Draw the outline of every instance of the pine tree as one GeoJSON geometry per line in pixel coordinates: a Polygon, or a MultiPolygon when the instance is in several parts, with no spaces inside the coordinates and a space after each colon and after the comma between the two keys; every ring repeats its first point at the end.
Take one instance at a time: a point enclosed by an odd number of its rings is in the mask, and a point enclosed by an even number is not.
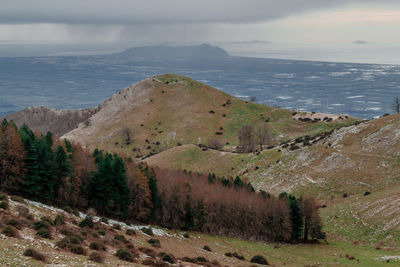
{"type": "Polygon", "coordinates": [[[161,207],[161,200],[160,195],[158,190],[157,179],[153,169],[148,170],[147,166],[144,170],[145,175],[148,177],[149,185],[151,196],[152,206],[150,214],[150,221],[157,221],[159,218],[159,214],[161,207]]]}
{"type": "Polygon", "coordinates": [[[295,241],[301,239],[302,235],[303,227],[303,217],[298,201],[297,201],[295,196],[289,194],[290,220],[291,218],[292,230],[292,240],[295,241]]]}
{"type": "Polygon", "coordinates": [[[184,207],[184,228],[182,229],[187,230],[192,229],[194,226],[194,216],[191,201],[190,195],[186,195],[186,201],[184,207]]]}

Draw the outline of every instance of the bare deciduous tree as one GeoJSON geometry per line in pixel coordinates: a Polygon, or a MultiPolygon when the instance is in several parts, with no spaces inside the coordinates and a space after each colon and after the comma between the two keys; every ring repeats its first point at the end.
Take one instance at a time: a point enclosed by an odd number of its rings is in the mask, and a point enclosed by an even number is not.
{"type": "Polygon", "coordinates": [[[271,138],[268,126],[265,124],[260,126],[255,129],[255,137],[259,146],[260,146],[260,151],[264,150],[263,149],[263,145],[267,144],[271,139],[271,138]]]}
{"type": "Polygon", "coordinates": [[[240,129],[238,133],[239,139],[238,152],[253,152],[254,150],[254,127],[250,125],[245,125],[240,129]]]}
{"type": "Polygon", "coordinates": [[[400,101],[399,97],[396,96],[392,104],[392,110],[397,113],[400,113],[400,101]]]}
{"type": "Polygon", "coordinates": [[[132,132],[130,128],[126,127],[125,126],[122,130],[122,134],[125,144],[127,145],[131,144],[132,138],[132,132]]]}

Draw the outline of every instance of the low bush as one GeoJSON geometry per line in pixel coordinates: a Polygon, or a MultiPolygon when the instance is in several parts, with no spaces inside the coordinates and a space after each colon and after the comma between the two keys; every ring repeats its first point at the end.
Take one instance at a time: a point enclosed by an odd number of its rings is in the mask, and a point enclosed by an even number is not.
{"type": "Polygon", "coordinates": [[[7,210],[8,208],[8,202],[4,200],[0,202],[0,208],[4,210],[7,210]]]}
{"type": "Polygon", "coordinates": [[[46,229],[46,230],[50,229],[50,225],[47,222],[43,221],[37,221],[33,223],[33,229],[35,230],[46,229]]]}
{"type": "Polygon", "coordinates": [[[98,235],[99,234],[103,236],[105,236],[106,232],[106,230],[102,228],[103,229],[99,229],[98,231],[98,235]]]}
{"type": "Polygon", "coordinates": [[[0,193],[0,201],[5,200],[7,200],[7,195],[3,193],[0,193]]]}
{"type": "Polygon", "coordinates": [[[23,198],[19,196],[10,196],[10,199],[13,201],[23,203],[25,204],[26,203],[24,198],[23,198]]]}
{"type": "Polygon", "coordinates": [[[171,264],[175,264],[176,262],[176,257],[175,259],[174,255],[170,254],[163,254],[161,258],[162,260],[171,264]]]}
{"type": "Polygon", "coordinates": [[[113,224],[113,229],[117,230],[121,230],[121,226],[118,224],[113,224]]]}
{"type": "Polygon", "coordinates": [[[202,248],[205,250],[211,252],[212,251],[210,247],[207,245],[206,245],[202,248]]]}
{"type": "Polygon", "coordinates": [[[253,257],[250,262],[259,264],[264,265],[268,265],[268,261],[262,256],[261,255],[257,255],[253,257]]]}
{"type": "Polygon", "coordinates": [[[160,240],[158,239],[149,239],[148,242],[150,244],[154,247],[160,248],[161,247],[160,240]]]}
{"type": "Polygon", "coordinates": [[[43,230],[39,230],[36,234],[37,236],[48,239],[52,239],[51,233],[50,231],[46,229],[41,229],[43,230]]]}
{"type": "Polygon", "coordinates": [[[156,258],[156,254],[157,255],[155,251],[153,249],[146,247],[139,247],[139,251],[140,251],[147,255],[148,256],[153,257],[151,258],[156,258]]]}
{"type": "Polygon", "coordinates": [[[184,235],[183,236],[187,239],[191,238],[190,237],[189,233],[184,233],[184,235]]]}
{"type": "Polygon", "coordinates": [[[70,251],[75,254],[82,255],[86,255],[86,251],[85,250],[82,246],[76,245],[71,247],[70,246],[70,251]]]}
{"type": "Polygon", "coordinates": [[[45,217],[41,217],[41,221],[46,222],[51,226],[54,226],[54,220],[53,220],[49,217],[47,216],[43,216],[45,217]]]}
{"type": "Polygon", "coordinates": [[[148,227],[145,227],[141,228],[141,231],[146,234],[150,236],[154,236],[154,234],[152,230],[152,228],[148,227]]]}
{"type": "Polygon", "coordinates": [[[134,262],[134,259],[133,255],[127,250],[121,249],[117,251],[115,255],[117,257],[121,260],[122,260],[130,262],[134,262]]]}
{"type": "Polygon", "coordinates": [[[19,234],[17,229],[12,226],[9,225],[4,228],[3,227],[2,234],[3,234],[9,237],[19,237],[19,234]]]}
{"type": "Polygon", "coordinates": [[[234,252],[233,254],[232,252],[232,256],[238,259],[239,260],[240,260],[244,261],[245,259],[245,257],[241,255],[237,254],[239,253],[234,252]]]}
{"type": "Polygon", "coordinates": [[[104,261],[104,257],[102,256],[103,255],[97,252],[92,252],[89,256],[89,260],[93,261],[97,263],[103,263],[104,261]]]}
{"type": "Polygon", "coordinates": [[[125,244],[130,242],[122,235],[117,235],[113,237],[115,238],[114,239],[119,241],[125,244]]]}
{"type": "Polygon", "coordinates": [[[90,249],[99,251],[101,250],[106,251],[106,247],[104,246],[105,245],[99,242],[91,242],[89,246],[90,249]]]}
{"type": "Polygon", "coordinates": [[[136,235],[136,232],[132,229],[127,229],[126,232],[127,235],[136,235]]]}
{"type": "Polygon", "coordinates": [[[22,223],[18,220],[14,219],[10,219],[6,221],[6,225],[9,225],[14,227],[18,229],[21,229],[22,225],[22,223]]]}
{"type": "Polygon", "coordinates": [[[25,250],[23,254],[25,256],[31,257],[35,259],[36,260],[42,261],[44,262],[46,261],[46,257],[41,253],[37,251],[34,249],[29,248],[25,250]]]}
{"type": "Polygon", "coordinates": [[[79,224],[79,227],[83,228],[86,227],[91,227],[89,228],[93,227],[93,221],[92,217],[90,217],[86,216],[79,224]]]}

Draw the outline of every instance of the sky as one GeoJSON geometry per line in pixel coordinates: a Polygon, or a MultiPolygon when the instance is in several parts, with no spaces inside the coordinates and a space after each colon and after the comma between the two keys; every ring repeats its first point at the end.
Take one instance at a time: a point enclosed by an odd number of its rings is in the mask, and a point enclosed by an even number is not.
{"type": "Polygon", "coordinates": [[[125,47],[165,43],[182,44],[248,42],[252,40],[267,41],[274,44],[321,46],[352,46],[356,40],[363,40],[369,45],[397,45],[400,41],[400,0],[244,0],[111,0],[1,0],[0,15],[0,45],[29,44],[56,45],[64,44],[113,48],[118,49],[125,47]]]}

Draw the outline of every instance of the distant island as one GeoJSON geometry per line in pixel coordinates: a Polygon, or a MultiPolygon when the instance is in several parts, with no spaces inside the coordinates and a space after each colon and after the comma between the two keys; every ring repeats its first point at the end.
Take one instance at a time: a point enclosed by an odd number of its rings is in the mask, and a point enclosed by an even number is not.
{"type": "Polygon", "coordinates": [[[228,57],[229,55],[225,50],[219,47],[208,44],[200,44],[202,45],[188,46],[177,46],[161,45],[155,46],[133,47],[126,50],[120,53],[115,55],[115,56],[127,58],[151,58],[174,59],[220,59],[228,57]]]}
{"type": "Polygon", "coordinates": [[[365,45],[368,43],[365,41],[361,40],[357,40],[352,43],[354,44],[360,44],[365,45]]]}

